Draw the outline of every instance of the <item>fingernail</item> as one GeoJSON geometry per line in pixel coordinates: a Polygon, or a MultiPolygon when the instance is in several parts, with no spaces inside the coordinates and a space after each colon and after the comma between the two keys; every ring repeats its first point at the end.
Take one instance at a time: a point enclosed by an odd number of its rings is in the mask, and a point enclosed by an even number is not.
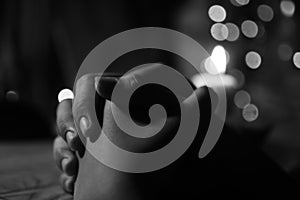
{"type": "Polygon", "coordinates": [[[75,144],[76,133],[72,131],[68,131],[66,135],[66,139],[68,144],[72,151],[75,151],[76,143],[75,144]]]}
{"type": "Polygon", "coordinates": [[[80,128],[83,135],[85,136],[87,135],[85,135],[89,125],[89,123],[86,117],[81,117],[80,122],[80,128]]]}
{"type": "Polygon", "coordinates": [[[68,192],[72,192],[73,191],[72,180],[70,177],[69,179],[65,180],[64,185],[65,183],[65,187],[68,192]]]}
{"type": "Polygon", "coordinates": [[[99,95],[106,99],[110,100],[111,98],[112,93],[115,86],[118,81],[118,77],[97,77],[95,78],[96,84],[95,82],[96,88],[96,90],[99,95]]]}
{"type": "Polygon", "coordinates": [[[66,135],[67,139],[67,141],[71,141],[76,137],[76,133],[72,131],[68,131],[66,135]]]}
{"type": "Polygon", "coordinates": [[[64,158],[61,162],[61,166],[63,171],[67,170],[66,169],[66,165],[70,162],[70,158],[64,158]]]}

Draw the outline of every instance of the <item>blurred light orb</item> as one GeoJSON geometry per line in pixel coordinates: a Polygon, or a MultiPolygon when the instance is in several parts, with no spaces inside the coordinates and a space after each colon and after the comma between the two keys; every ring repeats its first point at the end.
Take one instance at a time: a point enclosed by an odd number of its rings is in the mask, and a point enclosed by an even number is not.
{"type": "Polygon", "coordinates": [[[63,101],[63,100],[70,99],[74,99],[74,95],[72,91],[69,89],[64,89],[60,91],[58,95],[58,99],[59,103],[63,101]]]}
{"type": "Polygon", "coordinates": [[[227,40],[232,42],[237,40],[239,38],[240,32],[238,26],[233,23],[226,23],[225,26],[227,27],[228,31],[228,35],[226,39],[227,39],[227,40]]]}
{"type": "Polygon", "coordinates": [[[235,0],[238,4],[242,6],[246,5],[251,1],[249,0],[235,0]]]}
{"type": "Polygon", "coordinates": [[[244,91],[245,90],[241,90],[237,92],[234,97],[234,102],[237,107],[241,109],[242,109],[246,106],[250,104],[251,100],[251,98],[248,92],[244,91]]]}
{"type": "Polygon", "coordinates": [[[246,20],[242,23],[241,28],[242,32],[245,36],[249,38],[253,38],[257,36],[258,32],[258,28],[257,24],[253,21],[249,20],[246,20]]]}
{"type": "Polygon", "coordinates": [[[236,0],[230,0],[231,4],[237,7],[240,7],[241,5],[239,3],[238,4],[236,0]]]}
{"type": "Polygon", "coordinates": [[[260,5],[257,9],[257,13],[260,19],[265,22],[269,22],[273,19],[274,15],[274,11],[273,10],[270,6],[263,4],[264,5],[260,5]]]}
{"type": "Polygon", "coordinates": [[[248,122],[251,122],[255,121],[258,117],[259,113],[257,106],[256,106],[253,104],[248,104],[250,105],[246,105],[243,109],[242,114],[243,118],[248,122]]]}
{"type": "Polygon", "coordinates": [[[6,94],[6,100],[11,102],[15,102],[18,101],[19,97],[19,96],[16,91],[8,91],[6,94]]]}
{"type": "Polygon", "coordinates": [[[262,61],[261,57],[257,52],[251,51],[247,53],[245,57],[245,61],[248,67],[252,69],[256,69],[260,66],[262,61]]]}
{"type": "Polygon", "coordinates": [[[224,41],[228,36],[228,29],[224,24],[220,23],[217,23],[213,24],[210,31],[211,31],[211,34],[214,39],[218,41],[224,41]]]}
{"type": "Polygon", "coordinates": [[[281,1],[280,6],[281,11],[283,14],[284,15],[288,17],[292,17],[294,15],[295,9],[295,5],[293,1],[286,0],[282,0],[284,1],[281,1]]]}
{"type": "Polygon", "coordinates": [[[217,45],[219,46],[214,47],[214,48],[210,57],[206,59],[205,64],[205,68],[208,73],[213,74],[218,74],[225,73],[226,71],[226,63],[227,65],[226,56],[226,51],[223,46],[217,45]]]}
{"type": "Polygon", "coordinates": [[[280,44],[278,48],[278,55],[281,60],[286,61],[290,60],[292,57],[293,51],[291,47],[287,44],[280,44]]]}
{"type": "Polygon", "coordinates": [[[204,64],[205,71],[211,74],[217,74],[217,70],[215,65],[214,64],[211,59],[211,57],[209,57],[205,59],[204,64]]]}
{"type": "Polygon", "coordinates": [[[300,69],[300,52],[296,52],[293,57],[293,62],[296,67],[300,69]]]}
{"type": "Polygon", "coordinates": [[[225,20],[226,16],[226,11],[222,6],[218,5],[214,5],[210,7],[208,11],[208,14],[211,20],[215,22],[221,22],[225,20]]]}

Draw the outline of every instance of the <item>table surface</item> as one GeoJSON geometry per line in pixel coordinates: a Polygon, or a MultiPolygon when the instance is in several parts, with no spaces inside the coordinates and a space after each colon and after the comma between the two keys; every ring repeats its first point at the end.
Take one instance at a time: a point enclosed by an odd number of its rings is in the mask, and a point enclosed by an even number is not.
{"type": "Polygon", "coordinates": [[[52,141],[36,141],[34,142],[0,142],[0,199],[7,200],[71,200],[72,196],[64,192],[61,187],[59,181],[59,171],[56,166],[52,156],[52,141]]]}

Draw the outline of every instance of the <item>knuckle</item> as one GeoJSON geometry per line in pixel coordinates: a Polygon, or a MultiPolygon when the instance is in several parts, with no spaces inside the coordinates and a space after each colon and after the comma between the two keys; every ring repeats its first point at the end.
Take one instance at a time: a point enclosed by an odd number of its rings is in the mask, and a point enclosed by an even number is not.
{"type": "Polygon", "coordinates": [[[77,80],[76,85],[76,91],[79,88],[88,84],[93,84],[93,86],[95,82],[94,78],[96,77],[96,74],[86,74],[82,76],[77,80]]]}
{"type": "Polygon", "coordinates": [[[67,132],[72,131],[70,132],[75,132],[75,130],[73,120],[72,121],[67,117],[63,117],[65,118],[61,118],[57,120],[57,124],[58,134],[60,136],[64,139],[66,139],[66,136],[67,132]]]}

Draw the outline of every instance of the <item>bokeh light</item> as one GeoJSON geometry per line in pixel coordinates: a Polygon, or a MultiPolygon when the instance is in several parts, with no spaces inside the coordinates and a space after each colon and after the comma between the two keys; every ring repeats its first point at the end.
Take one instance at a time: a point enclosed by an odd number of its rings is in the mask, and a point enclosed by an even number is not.
{"type": "Polygon", "coordinates": [[[205,64],[204,62],[205,69],[208,73],[212,74],[216,74],[225,73],[226,69],[226,63],[227,65],[226,56],[226,51],[223,46],[217,45],[219,46],[214,47],[214,48],[210,57],[206,59],[205,64]]]}
{"type": "Polygon", "coordinates": [[[226,11],[222,6],[218,5],[214,5],[209,8],[208,14],[211,20],[215,22],[221,22],[225,20],[226,16],[226,11]]]}
{"type": "Polygon", "coordinates": [[[254,21],[248,20],[246,20],[242,23],[241,28],[242,32],[245,36],[249,38],[253,38],[257,36],[258,31],[258,27],[256,23],[254,21]]]}
{"type": "Polygon", "coordinates": [[[69,99],[74,99],[74,95],[72,91],[69,89],[64,89],[60,91],[58,95],[58,101],[61,102],[64,100],[69,99]]]}
{"type": "Polygon", "coordinates": [[[242,115],[244,119],[248,122],[252,122],[256,120],[258,118],[259,112],[258,108],[254,104],[251,104],[247,105],[243,108],[242,115]]]}
{"type": "Polygon", "coordinates": [[[293,1],[286,0],[282,0],[284,1],[281,1],[280,6],[281,11],[283,14],[284,15],[288,17],[292,17],[295,11],[295,5],[293,1]]]}
{"type": "Polygon", "coordinates": [[[8,91],[6,94],[6,100],[12,102],[18,101],[19,97],[19,96],[16,91],[8,91]]]}
{"type": "Polygon", "coordinates": [[[228,36],[228,29],[224,24],[220,23],[216,23],[212,25],[211,30],[211,34],[214,39],[218,41],[224,41],[228,36]]]}
{"type": "Polygon", "coordinates": [[[225,26],[227,27],[228,31],[228,35],[226,39],[229,41],[235,41],[239,38],[240,32],[238,26],[233,23],[226,23],[225,26]]]}
{"type": "Polygon", "coordinates": [[[237,7],[243,6],[241,5],[240,4],[235,1],[237,0],[230,0],[231,4],[237,7]]]}
{"type": "Polygon", "coordinates": [[[269,6],[264,4],[265,5],[260,5],[257,9],[257,13],[259,17],[262,21],[269,22],[273,19],[274,15],[274,13],[273,9],[269,6]]]}
{"type": "Polygon", "coordinates": [[[215,65],[218,71],[218,73],[225,73],[226,69],[226,63],[227,65],[226,56],[226,51],[223,46],[217,45],[219,46],[216,46],[213,50],[211,55],[211,59],[215,65]]]}
{"type": "Polygon", "coordinates": [[[262,59],[261,61],[261,57],[257,52],[251,51],[247,53],[245,57],[245,61],[248,67],[252,69],[256,69],[261,65],[262,59]]]}
{"type": "Polygon", "coordinates": [[[238,4],[242,6],[246,5],[251,1],[249,0],[235,0],[238,4]]]}
{"type": "Polygon", "coordinates": [[[237,92],[234,97],[234,102],[237,107],[241,109],[242,109],[246,106],[250,104],[251,100],[251,98],[248,92],[244,91],[245,90],[241,90],[237,92]]]}
{"type": "Polygon", "coordinates": [[[293,57],[293,62],[296,67],[300,69],[300,52],[296,52],[293,57]]]}
{"type": "Polygon", "coordinates": [[[280,44],[278,48],[278,55],[281,60],[286,61],[290,60],[292,57],[293,51],[291,47],[287,44],[280,44]]]}

